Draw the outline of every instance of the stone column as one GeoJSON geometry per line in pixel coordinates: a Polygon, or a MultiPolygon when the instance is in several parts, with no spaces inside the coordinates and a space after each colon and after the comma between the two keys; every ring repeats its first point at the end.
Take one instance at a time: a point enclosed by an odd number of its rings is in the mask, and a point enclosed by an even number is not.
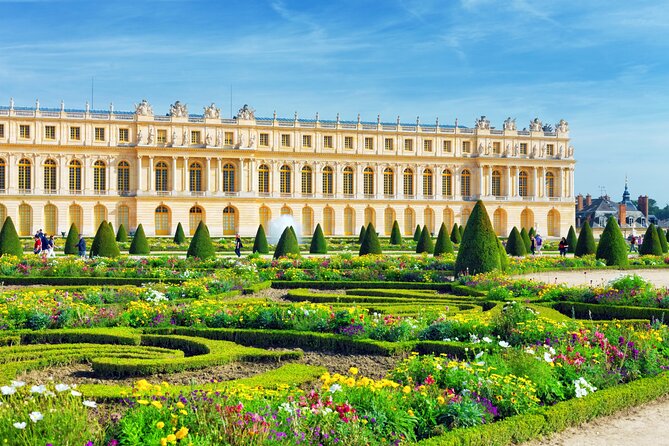
{"type": "Polygon", "coordinates": [[[384,194],[383,187],[383,172],[384,168],[382,165],[378,164],[376,165],[375,186],[375,196],[378,198],[383,198],[383,192],[384,194]]]}
{"type": "Polygon", "coordinates": [[[182,191],[185,193],[189,191],[189,181],[188,177],[189,167],[189,158],[188,156],[184,156],[182,170],[182,191]]]}
{"type": "Polygon", "coordinates": [[[245,172],[246,166],[245,160],[241,157],[239,160],[239,193],[243,192],[247,190],[247,184],[246,186],[247,177],[245,172]]]}
{"type": "Polygon", "coordinates": [[[178,189],[176,179],[177,167],[177,161],[178,157],[174,156],[172,157],[171,170],[171,188],[174,194],[178,189]]]}
{"type": "Polygon", "coordinates": [[[481,165],[479,165],[478,168],[479,189],[479,193],[481,197],[485,195],[486,195],[484,188],[484,167],[481,165]]]}
{"type": "Polygon", "coordinates": [[[67,194],[67,183],[68,185],[67,176],[67,157],[64,155],[58,155],[58,165],[57,169],[58,169],[57,187],[61,195],[67,194]]]}
{"type": "Polygon", "coordinates": [[[507,199],[510,199],[512,195],[511,180],[511,166],[506,166],[505,173],[505,184],[504,188],[503,195],[505,195],[507,199]]]}
{"type": "Polygon", "coordinates": [[[363,198],[364,188],[363,173],[364,167],[359,163],[355,163],[355,170],[354,176],[355,175],[354,193],[356,198],[363,198]]]}
{"type": "Polygon", "coordinates": [[[538,174],[537,169],[536,167],[532,169],[533,175],[533,192],[534,190],[532,197],[536,200],[539,195],[538,174]]]}
{"type": "Polygon", "coordinates": [[[270,170],[270,180],[271,184],[270,193],[273,196],[279,196],[280,192],[280,167],[276,161],[272,160],[269,166],[270,170]]]}
{"type": "Polygon", "coordinates": [[[34,182],[34,193],[39,195],[43,193],[44,177],[44,168],[42,165],[42,155],[35,155],[33,158],[34,174],[33,172],[34,182]]]}
{"type": "Polygon", "coordinates": [[[460,171],[461,169],[455,167],[452,171],[452,186],[453,198],[456,200],[462,200],[461,190],[460,171]]]}
{"type": "Polygon", "coordinates": [[[211,186],[211,157],[206,157],[205,161],[205,170],[204,174],[205,184],[203,184],[203,191],[205,195],[209,195],[209,192],[211,192],[213,188],[211,186]]]}
{"type": "Polygon", "coordinates": [[[219,157],[216,158],[217,162],[216,183],[216,190],[219,194],[223,192],[223,179],[222,166],[223,168],[222,159],[219,157]]]}
{"type": "Polygon", "coordinates": [[[107,160],[107,185],[108,189],[111,194],[117,194],[118,173],[117,164],[112,156],[109,156],[107,160]]]}
{"type": "Polygon", "coordinates": [[[143,190],[142,187],[143,182],[142,181],[142,156],[138,154],[137,159],[136,169],[137,175],[136,173],[137,183],[137,189],[138,195],[143,190]]]}
{"type": "Polygon", "coordinates": [[[148,176],[147,183],[147,190],[150,194],[151,193],[155,192],[156,187],[155,183],[154,166],[154,158],[153,156],[149,156],[148,176]]]}

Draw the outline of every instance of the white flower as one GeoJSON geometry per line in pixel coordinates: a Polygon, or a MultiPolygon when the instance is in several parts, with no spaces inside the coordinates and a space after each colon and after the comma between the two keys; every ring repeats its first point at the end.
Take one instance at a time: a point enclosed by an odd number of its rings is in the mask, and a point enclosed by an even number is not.
{"type": "Polygon", "coordinates": [[[44,385],[39,385],[37,386],[32,386],[30,390],[31,393],[35,393],[42,394],[46,391],[46,386],[44,385]]]}
{"type": "Polygon", "coordinates": [[[23,387],[25,384],[25,382],[21,381],[12,380],[11,382],[11,386],[16,388],[23,387]]]}
{"type": "Polygon", "coordinates": [[[596,392],[597,388],[591,385],[582,377],[572,382],[574,383],[575,389],[575,394],[578,399],[585,396],[589,393],[596,392]]]}
{"type": "Polygon", "coordinates": [[[549,363],[554,361],[550,353],[549,352],[545,352],[544,355],[544,360],[549,363]]]}
{"type": "Polygon", "coordinates": [[[476,353],[475,359],[478,359],[482,357],[485,353],[486,352],[483,351],[479,352],[477,355],[476,353]]]}
{"type": "Polygon", "coordinates": [[[491,343],[492,341],[492,339],[487,336],[486,336],[482,338],[483,341],[487,343],[491,343]]]}
{"type": "Polygon", "coordinates": [[[504,348],[507,348],[511,345],[507,342],[502,340],[498,342],[498,345],[504,348]]]}
{"type": "Polygon", "coordinates": [[[42,420],[44,417],[42,413],[38,411],[34,411],[30,413],[29,416],[32,422],[35,423],[42,420]]]}
{"type": "Polygon", "coordinates": [[[3,395],[11,395],[15,393],[16,392],[16,388],[11,386],[2,386],[1,388],[0,386],[0,390],[2,394],[3,395]]]}
{"type": "Polygon", "coordinates": [[[71,393],[72,396],[78,397],[82,396],[82,393],[75,390],[72,390],[71,393]]]}
{"type": "Polygon", "coordinates": [[[70,390],[70,386],[69,385],[60,383],[55,385],[55,390],[58,392],[62,392],[68,390],[70,390]]]}
{"type": "Polygon", "coordinates": [[[533,355],[535,354],[535,350],[531,348],[527,347],[524,351],[528,354],[533,355]]]}
{"type": "Polygon", "coordinates": [[[334,393],[338,391],[341,391],[342,387],[341,385],[337,384],[332,384],[329,389],[330,393],[334,393]]]}
{"type": "Polygon", "coordinates": [[[97,407],[97,403],[95,401],[89,400],[84,400],[83,403],[84,406],[91,408],[95,408],[97,407]]]}
{"type": "Polygon", "coordinates": [[[13,426],[18,429],[26,429],[24,428],[28,425],[27,424],[26,422],[16,422],[12,424],[14,425],[13,426]]]}

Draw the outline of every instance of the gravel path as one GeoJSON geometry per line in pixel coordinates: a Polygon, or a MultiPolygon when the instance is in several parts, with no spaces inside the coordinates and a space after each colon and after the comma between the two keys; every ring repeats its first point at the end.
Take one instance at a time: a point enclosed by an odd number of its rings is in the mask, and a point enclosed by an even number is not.
{"type": "Polygon", "coordinates": [[[669,287],[669,269],[642,269],[638,270],[591,270],[569,271],[552,271],[533,273],[514,277],[540,281],[548,283],[564,283],[572,286],[587,285],[597,286],[607,283],[612,280],[625,275],[638,275],[651,282],[657,287],[669,287]]]}

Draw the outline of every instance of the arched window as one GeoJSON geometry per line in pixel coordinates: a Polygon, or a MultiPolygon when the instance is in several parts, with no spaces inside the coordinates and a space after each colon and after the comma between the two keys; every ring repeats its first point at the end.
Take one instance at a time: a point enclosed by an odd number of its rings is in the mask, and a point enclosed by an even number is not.
{"type": "Polygon", "coordinates": [[[374,195],[374,170],[370,167],[366,167],[363,172],[363,193],[366,195],[374,195]]]}
{"type": "Polygon", "coordinates": [[[280,169],[280,193],[285,194],[290,194],[292,191],[292,171],[289,165],[282,165],[280,169]]]}
{"type": "MultiPolygon", "coordinates": [[[[121,193],[128,193],[130,189],[130,181],[129,183],[130,175],[130,164],[126,161],[120,161],[117,166],[117,190],[121,193]]],[[[158,190],[157,187],[158,181],[156,181],[156,190],[158,190]]],[[[156,180],[158,178],[156,174],[156,180]]],[[[126,226],[126,230],[128,229],[126,226]]]]}
{"type": "Polygon", "coordinates": [[[390,196],[394,195],[394,172],[392,168],[389,167],[385,168],[383,173],[384,183],[384,194],[390,196]]]}
{"type": "Polygon", "coordinates": [[[231,163],[226,163],[222,169],[223,188],[223,192],[229,193],[230,192],[235,192],[235,166],[231,163]]]}
{"type": "Polygon", "coordinates": [[[369,207],[365,208],[364,214],[365,224],[367,227],[370,223],[375,227],[376,227],[376,223],[375,219],[376,215],[375,214],[375,210],[371,207],[367,206],[369,207]]]}
{"type": "Polygon", "coordinates": [[[265,206],[261,206],[259,210],[259,221],[266,233],[266,234],[270,234],[271,209],[265,206]]]}
{"type": "Polygon", "coordinates": [[[471,213],[471,209],[467,208],[466,208],[462,210],[461,215],[461,223],[460,223],[462,226],[466,226],[469,219],[471,213]]]}
{"type": "Polygon", "coordinates": [[[385,209],[384,214],[384,231],[385,235],[390,235],[392,230],[393,225],[395,220],[395,210],[389,207],[385,209]]]}
{"type": "Polygon", "coordinates": [[[333,208],[329,206],[326,206],[323,211],[323,229],[324,235],[329,236],[334,235],[334,223],[335,219],[334,212],[333,208]]]}
{"type": "Polygon", "coordinates": [[[555,177],[553,173],[551,172],[547,172],[545,176],[545,180],[546,194],[547,196],[552,198],[556,196],[555,193],[555,177]]]}
{"type": "Polygon", "coordinates": [[[332,195],[334,191],[333,186],[333,182],[334,178],[333,171],[332,167],[328,166],[324,166],[322,173],[323,174],[322,183],[322,193],[326,195],[332,195]]]}
{"type": "Polygon", "coordinates": [[[495,169],[492,173],[491,184],[491,189],[492,195],[497,197],[502,195],[501,190],[501,175],[500,171],[496,170],[495,169]]]}
{"type": "Polygon", "coordinates": [[[7,209],[4,205],[0,204],[0,224],[4,224],[5,219],[6,221],[7,213],[7,209]]]}
{"type": "Polygon", "coordinates": [[[534,219],[533,212],[529,209],[525,208],[521,213],[521,229],[524,228],[528,231],[534,227],[534,219]]]}
{"type": "Polygon", "coordinates": [[[32,173],[31,168],[32,164],[31,161],[26,158],[22,158],[18,164],[18,186],[20,192],[26,191],[30,191],[32,188],[32,173]]]}
{"type": "Polygon", "coordinates": [[[198,206],[192,206],[189,211],[189,224],[190,234],[193,236],[200,222],[203,221],[204,217],[203,209],[198,206]]]}
{"type": "Polygon", "coordinates": [[[160,161],[155,164],[155,188],[157,192],[168,192],[168,164],[162,161],[160,161]]]}
{"type": "Polygon", "coordinates": [[[442,173],[442,195],[450,198],[453,194],[452,183],[452,172],[446,168],[442,173]]]}
{"type": "Polygon", "coordinates": [[[464,197],[469,197],[471,194],[471,174],[468,169],[467,171],[466,169],[462,171],[461,176],[461,195],[464,197]]]}
{"type": "Polygon", "coordinates": [[[154,216],[155,218],[155,235],[170,235],[170,209],[163,205],[159,205],[155,210],[154,216]]]}
{"type": "Polygon", "coordinates": [[[308,166],[304,166],[301,171],[301,188],[302,194],[313,194],[313,179],[312,168],[308,166]]]}
{"type": "Polygon", "coordinates": [[[355,226],[355,213],[354,209],[348,206],[344,210],[344,235],[353,235],[355,226]]]}
{"type": "Polygon", "coordinates": [[[74,204],[69,207],[69,215],[70,225],[74,224],[81,235],[84,232],[83,223],[83,212],[81,206],[74,204]]]}
{"type": "Polygon", "coordinates": [[[129,221],[129,207],[126,205],[120,205],[117,210],[117,227],[123,225],[127,232],[130,228],[129,221]]]}
{"type": "Polygon", "coordinates": [[[81,192],[82,186],[82,166],[79,160],[73,159],[69,164],[69,190],[76,193],[81,192]]]}
{"type": "Polygon", "coordinates": [[[56,162],[52,159],[47,159],[44,163],[43,170],[44,168],[44,188],[45,192],[50,193],[55,193],[57,190],[57,180],[56,171],[57,167],[56,162]]]}
{"type": "Polygon", "coordinates": [[[427,228],[429,233],[432,234],[434,233],[434,213],[433,209],[427,207],[424,211],[424,224],[427,228]]]}
{"type": "Polygon", "coordinates": [[[344,195],[354,195],[354,172],[352,168],[347,166],[343,171],[343,191],[344,195]]]}
{"type": "Polygon", "coordinates": [[[518,187],[519,195],[522,197],[527,197],[528,195],[529,190],[528,183],[528,173],[525,171],[521,171],[518,176],[518,187]]]}
{"type": "MultiPolygon", "coordinates": [[[[269,192],[269,169],[267,165],[263,164],[258,167],[258,187],[259,193],[268,194],[269,192]]],[[[267,227],[264,228],[267,229],[267,227]]]]}
{"type": "Polygon", "coordinates": [[[107,188],[106,181],[106,165],[103,161],[99,160],[95,162],[93,167],[94,171],[94,191],[97,193],[102,193],[106,192],[107,188]]]}
{"type": "Polygon", "coordinates": [[[307,206],[302,209],[302,235],[307,236],[312,235],[313,231],[313,209],[307,206]]]}
{"type": "Polygon", "coordinates": [[[287,206],[283,206],[280,211],[281,215],[285,215],[292,216],[293,214],[292,210],[291,208],[287,206]]]}
{"type": "Polygon", "coordinates": [[[446,227],[450,232],[452,228],[454,223],[454,215],[453,210],[447,207],[443,211],[443,222],[446,227]]]}
{"type": "Polygon", "coordinates": [[[414,175],[412,170],[407,168],[403,173],[403,192],[405,197],[414,195],[414,175]]]}
{"type": "MultiPolygon", "coordinates": [[[[6,188],[6,161],[2,158],[0,158],[0,190],[5,190],[6,188]]],[[[4,224],[4,220],[3,218],[3,222],[4,224]]]]}
{"type": "Polygon", "coordinates": [[[47,204],[44,208],[44,229],[45,233],[49,235],[53,235],[57,233],[58,228],[57,211],[57,207],[52,204],[47,204]]]}
{"type": "Polygon", "coordinates": [[[194,162],[190,164],[189,169],[190,179],[189,183],[191,192],[203,192],[202,175],[202,166],[199,162],[194,162]]]}
{"type": "Polygon", "coordinates": [[[105,206],[103,205],[99,204],[94,207],[94,227],[97,229],[103,221],[107,221],[107,210],[105,206]]]}
{"type": "Polygon", "coordinates": [[[411,235],[414,233],[415,225],[415,214],[414,210],[410,208],[406,208],[404,212],[404,235],[411,235]]]}
{"type": "Polygon", "coordinates": [[[19,206],[19,236],[28,236],[33,234],[32,227],[32,207],[25,203],[24,203],[19,206]]]}
{"type": "Polygon", "coordinates": [[[223,211],[223,235],[231,235],[236,234],[237,230],[236,209],[230,206],[226,206],[223,211]]]}
{"type": "Polygon", "coordinates": [[[499,236],[503,236],[507,235],[507,222],[506,213],[503,209],[499,208],[494,211],[493,217],[493,226],[495,233],[499,236]]]}
{"type": "Polygon", "coordinates": [[[560,216],[559,212],[555,209],[551,209],[548,213],[547,218],[547,226],[548,236],[555,237],[560,237],[560,216]]]}
{"type": "Polygon", "coordinates": [[[432,170],[426,168],[423,172],[423,195],[427,197],[433,196],[433,175],[432,170]]]}

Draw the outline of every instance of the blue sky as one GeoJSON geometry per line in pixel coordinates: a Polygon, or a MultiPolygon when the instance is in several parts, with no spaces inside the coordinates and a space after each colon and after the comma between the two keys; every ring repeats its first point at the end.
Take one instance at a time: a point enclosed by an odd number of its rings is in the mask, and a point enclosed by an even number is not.
{"type": "Polygon", "coordinates": [[[134,104],[147,97],[158,113],[166,112],[170,103],[179,100],[188,104],[191,112],[201,112],[201,107],[214,101],[229,115],[231,86],[234,111],[246,102],[255,108],[258,116],[270,116],[275,109],[280,116],[313,117],[318,111],[322,119],[355,119],[359,112],[363,119],[394,121],[399,114],[404,122],[420,121],[451,123],[458,117],[460,123],[471,126],[477,116],[486,115],[498,129],[507,116],[516,117],[521,129],[535,116],[553,125],[561,118],[568,119],[577,162],[576,192],[599,194],[602,185],[611,196],[620,197],[627,174],[633,198],[644,192],[664,206],[669,200],[664,174],[669,166],[666,141],[669,119],[669,9],[664,2],[486,0],[288,1],[284,0],[234,1],[94,1],[0,0],[0,102],[7,103],[12,95],[17,105],[32,105],[38,97],[43,107],[57,107],[62,98],[70,108],[82,108],[91,95],[91,77],[95,78],[94,107],[106,109],[111,101],[118,110],[131,110],[134,104]]]}

